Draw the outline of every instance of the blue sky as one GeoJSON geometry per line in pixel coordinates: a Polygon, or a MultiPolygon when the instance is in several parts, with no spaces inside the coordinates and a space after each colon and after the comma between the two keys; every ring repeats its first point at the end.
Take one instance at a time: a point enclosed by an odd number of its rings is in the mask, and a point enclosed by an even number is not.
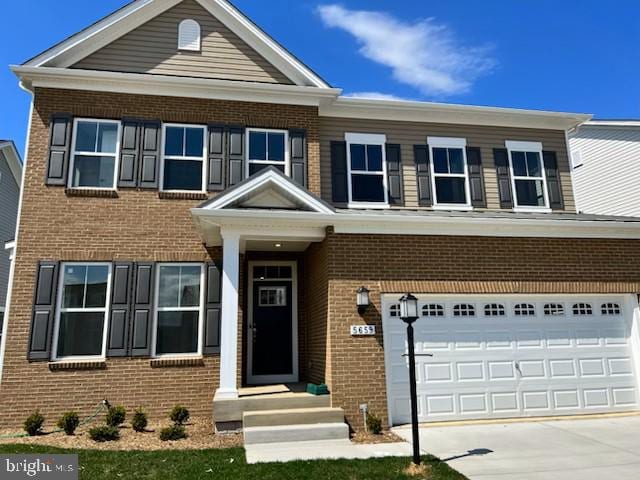
{"type": "MultiPolygon", "coordinates": [[[[418,1],[360,0],[327,1],[304,0],[234,0],[235,4],[264,29],[333,85],[344,89],[346,94],[371,96],[383,94],[401,98],[471,104],[592,113],[598,118],[640,118],[640,2],[633,0],[602,1],[598,0],[422,0],[418,1]]],[[[0,138],[14,139],[22,152],[28,113],[28,96],[17,87],[17,81],[7,68],[9,64],[20,63],[125,4],[128,0],[22,0],[5,3],[2,8],[5,21],[0,32],[0,138]]]]}

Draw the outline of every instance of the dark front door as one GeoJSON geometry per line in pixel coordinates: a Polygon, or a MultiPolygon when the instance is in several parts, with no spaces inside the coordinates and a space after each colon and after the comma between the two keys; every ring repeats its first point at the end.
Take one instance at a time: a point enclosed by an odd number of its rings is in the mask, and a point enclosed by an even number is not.
{"type": "Polygon", "coordinates": [[[252,317],[249,323],[249,340],[251,344],[251,367],[249,377],[249,383],[264,383],[296,381],[294,377],[293,343],[293,289],[291,280],[254,280],[252,300],[252,317]]]}

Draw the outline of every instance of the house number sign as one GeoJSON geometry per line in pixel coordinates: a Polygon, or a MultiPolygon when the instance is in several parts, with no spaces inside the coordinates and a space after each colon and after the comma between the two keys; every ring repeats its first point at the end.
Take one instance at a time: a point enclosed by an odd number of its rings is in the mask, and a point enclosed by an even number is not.
{"type": "Polygon", "coordinates": [[[376,330],[375,325],[351,325],[351,336],[372,336],[376,334],[376,330]]]}

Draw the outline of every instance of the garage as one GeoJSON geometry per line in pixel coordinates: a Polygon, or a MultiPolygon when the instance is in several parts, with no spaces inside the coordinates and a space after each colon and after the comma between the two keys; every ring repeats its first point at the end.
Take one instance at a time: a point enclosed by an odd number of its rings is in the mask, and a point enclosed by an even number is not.
{"type": "MultiPolygon", "coordinates": [[[[638,373],[637,352],[639,339],[633,323],[633,303],[637,304],[632,296],[579,296],[535,295],[467,296],[418,295],[421,317],[414,323],[419,422],[567,415],[638,410],[638,373]]],[[[410,422],[410,408],[405,324],[399,319],[398,294],[383,296],[383,326],[386,379],[390,424],[397,425],[410,422]]]]}

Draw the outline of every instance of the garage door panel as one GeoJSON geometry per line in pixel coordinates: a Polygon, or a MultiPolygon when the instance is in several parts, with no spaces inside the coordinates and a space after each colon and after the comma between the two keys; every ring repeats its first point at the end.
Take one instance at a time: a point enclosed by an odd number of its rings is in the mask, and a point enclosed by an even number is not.
{"type": "MultiPolygon", "coordinates": [[[[434,315],[421,317],[415,324],[417,353],[431,353],[433,357],[418,357],[416,361],[420,421],[443,421],[460,419],[524,417],[540,415],[595,413],[636,409],[640,404],[636,382],[635,364],[630,339],[630,323],[624,318],[623,297],[553,296],[465,296],[440,298],[431,295],[419,295],[420,308],[434,315]],[[613,306],[607,307],[607,315],[601,313],[604,304],[613,306]]],[[[406,351],[406,328],[399,319],[385,315],[383,325],[386,345],[391,347],[385,350],[390,414],[394,424],[410,422],[407,358],[402,356],[406,351]]]]}

